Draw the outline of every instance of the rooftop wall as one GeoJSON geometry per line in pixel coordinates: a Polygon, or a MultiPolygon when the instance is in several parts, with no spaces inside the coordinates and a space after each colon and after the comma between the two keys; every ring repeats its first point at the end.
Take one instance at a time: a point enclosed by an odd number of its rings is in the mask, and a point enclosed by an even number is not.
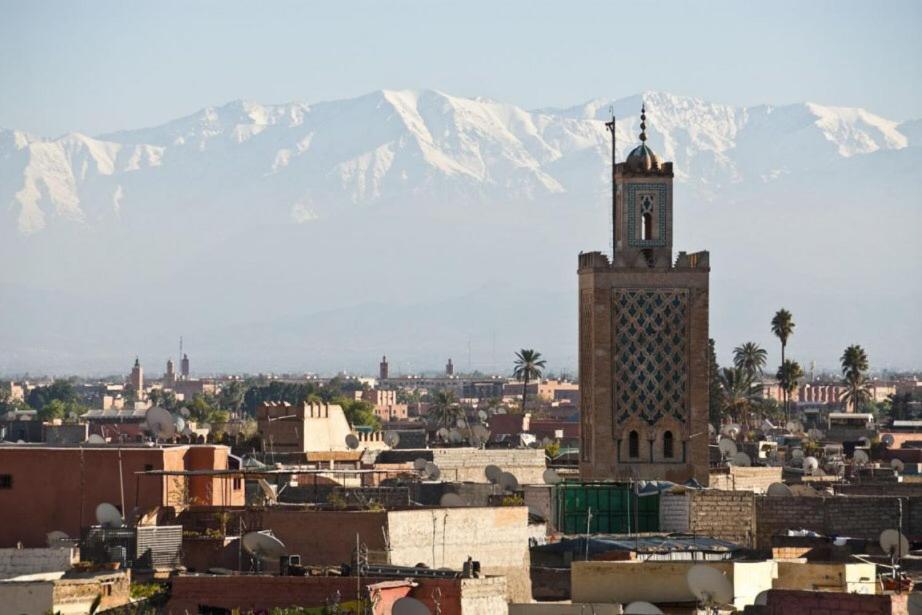
{"type": "Polygon", "coordinates": [[[6,548],[0,549],[0,578],[5,578],[28,574],[70,570],[80,559],[79,549],[75,547],[64,547],[60,548],[6,548]]]}
{"type": "Polygon", "coordinates": [[[515,476],[520,484],[543,484],[543,473],[546,468],[545,453],[543,449],[485,449],[463,448],[432,448],[433,461],[440,467],[442,480],[462,482],[487,482],[484,472],[487,465],[496,465],[515,476]]]}

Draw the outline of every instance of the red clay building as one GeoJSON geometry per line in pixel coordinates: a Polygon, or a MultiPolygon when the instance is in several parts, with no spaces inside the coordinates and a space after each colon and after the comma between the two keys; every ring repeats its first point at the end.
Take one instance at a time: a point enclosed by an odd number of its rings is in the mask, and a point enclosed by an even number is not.
{"type": "Polygon", "coordinates": [[[79,536],[81,529],[95,523],[95,508],[99,503],[108,502],[131,513],[136,509],[142,513],[155,507],[170,506],[181,508],[194,505],[220,506],[244,504],[243,480],[230,476],[166,476],[137,474],[150,470],[193,471],[236,469],[237,462],[226,446],[172,446],[120,445],[76,446],[17,445],[0,447],[0,547],[14,546],[20,542],[26,547],[46,546],[46,533],[58,529],[73,537],[79,536]]]}

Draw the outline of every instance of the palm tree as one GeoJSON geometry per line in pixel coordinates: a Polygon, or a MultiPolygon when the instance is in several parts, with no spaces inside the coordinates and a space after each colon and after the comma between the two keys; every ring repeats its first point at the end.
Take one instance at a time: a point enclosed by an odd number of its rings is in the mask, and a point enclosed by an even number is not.
{"type": "Polygon", "coordinates": [[[542,359],[540,353],[532,349],[523,349],[516,353],[515,366],[513,374],[517,380],[523,381],[522,411],[524,415],[526,404],[528,383],[530,379],[540,379],[542,375],[542,371],[545,366],[546,361],[542,359]]]}
{"type": "Polygon", "coordinates": [[[761,387],[753,382],[746,371],[738,366],[733,368],[723,368],[720,372],[719,377],[721,388],[721,400],[723,409],[736,423],[741,417],[748,418],[751,408],[757,404],[761,398],[761,387]]]}
{"type": "Polygon", "coordinates": [[[854,413],[858,410],[860,404],[871,399],[870,384],[865,376],[869,366],[867,352],[859,345],[854,344],[847,347],[840,358],[841,367],[846,387],[840,398],[848,405],[852,406],[854,413]]]}
{"type": "Polygon", "coordinates": [[[438,390],[434,395],[427,412],[428,419],[433,426],[438,427],[454,428],[459,417],[463,416],[463,411],[456,399],[454,392],[447,390],[438,390]]]}
{"type": "Polygon", "coordinates": [[[757,374],[761,374],[767,362],[767,351],[754,342],[747,342],[734,349],[733,361],[736,368],[743,370],[748,376],[751,381],[754,380],[757,374]]]}
{"type": "Polygon", "coordinates": [[[804,373],[799,363],[793,360],[785,360],[779,368],[776,375],[783,392],[785,400],[785,420],[789,420],[789,411],[787,403],[791,393],[797,388],[799,380],[803,379],[804,373]]]}
{"type": "MultiPolygon", "coordinates": [[[[781,366],[783,367],[785,363],[785,353],[787,341],[793,333],[795,326],[792,315],[788,310],[781,308],[773,317],[771,323],[771,328],[774,335],[779,338],[781,345],[781,366]]],[[[784,395],[784,409],[786,418],[789,412],[788,403],[789,393],[785,390],[784,395]]],[[[779,374],[782,368],[779,367],[779,374]]]]}

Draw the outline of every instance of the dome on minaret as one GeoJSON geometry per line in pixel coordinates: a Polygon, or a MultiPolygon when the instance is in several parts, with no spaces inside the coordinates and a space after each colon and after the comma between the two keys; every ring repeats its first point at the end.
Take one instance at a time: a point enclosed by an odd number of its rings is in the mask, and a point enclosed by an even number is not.
{"type": "Polygon", "coordinates": [[[631,172],[648,172],[652,170],[658,170],[660,166],[659,160],[655,153],[646,144],[646,123],[645,106],[642,106],[640,127],[641,131],[639,136],[641,143],[628,154],[625,165],[631,172]]]}

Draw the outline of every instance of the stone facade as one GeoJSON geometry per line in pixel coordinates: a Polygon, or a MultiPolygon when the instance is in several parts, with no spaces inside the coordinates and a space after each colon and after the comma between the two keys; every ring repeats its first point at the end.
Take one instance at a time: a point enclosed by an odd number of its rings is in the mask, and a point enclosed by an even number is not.
{"type": "Polygon", "coordinates": [[[672,196],[673,171],[671,162],[645,169],[630,165],[630,161],[614,165],[614,260],[598,252],[582,253],[579,258],[579,319],[581,434],[580,474],[582,479],[660,479],[683,482],[693,477],[705,485],[708,481],[708,452],[707,448],[709,256],[707,252],[672,256],[673,209],[672,196]]]}

